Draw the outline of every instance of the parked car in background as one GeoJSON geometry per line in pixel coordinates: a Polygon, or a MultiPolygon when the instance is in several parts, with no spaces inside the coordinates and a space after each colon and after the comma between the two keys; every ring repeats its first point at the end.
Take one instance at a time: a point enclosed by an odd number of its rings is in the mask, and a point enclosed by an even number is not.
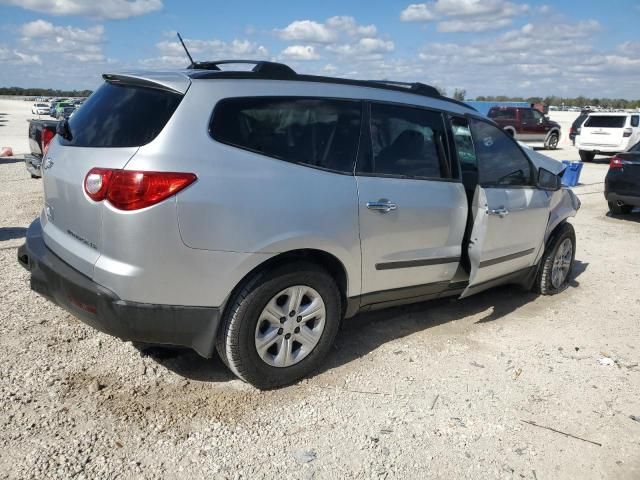
{"type": "Polygon", "coordinates": [[[610,163],[609,170],[605,178],[605,197],[608,203],[609,209],[612,215],[626,214],[631,213],[634,207],[640,207],[640,142],[634,145],[624,152],[618,154],[611,158],[610,163]]]}
{"type": "Polygon", "coordinates": [[[63,108],[57,112],[57,119],[59,120],[63,119],[67,119],[75,112],[76,108],[75,106],[68,106],[63,108]]]}
{"type": "Polygon", "coordinates": [[[31,113],[35,115],[47,115],[49,112],[50,107],[48,104],[44,103],[34,103],[31,110],[31,113]]]}
{"type": "Polygon", "coordinates": [[[542,143],[545,149],[556,149],[560,139],[561,131],[560,125],[556,122],[551,121],[548,117],[535,108],[517,107],[492,107],[488,113],[488,117],[494,121],[499,125],[508,133],[517,140],[526,143],[542,143]]]}
{"type": "Polygon", "coordinates": [[[580,133],[576,138],[576,146],[579,150],[580,157],[583,162],[592,162],[596,154],[611,155],[623,152],[640,141],[640,114],[620,113],[590,113],[580,128],[580,133]]]}
{"type": "Polygon", "coordinates": [[[586,119],[589,113],[588,111],[584,111],[575,119],[570,128],[569,137],[574,146],[576,137],[580,132],[580,128],[586,119]]]}
{"type": "Polygon", "coordinates": [[[29,228],[17,260],[30,271],[32,288],[98,329],[127,340],[188,346],[207,358],[216,351],[235,375],[263,389],[292,383],[319,367],[330,350],[343,319],[362,311],[450,296],[468,296],[500,284],[515,283],[549,296],[563,291],[569,283],[576,249],[574,229],[566,219],[575,215],[581,203],[571,190],[561,188],[562,163],[521,147],[502,128],[463,103],[442,96],[431,86],[298,75],[287,65],[257,61],[252,71],[220,70],[216,61],[181,72],[107,74],[104,83],[68,121],[61,122],[46,157],[44,180],[45,209],[29,228]]]}
{"type": "Polygon", "coordinates": [[[53,120],[33,119],[28,121],[29,123],[28,132],[30,153],[25,155],[25,163],[27,171],[30,173],[32,178],[38,178],[42,176],[42,170],[41,172],[43,157],[49,144],[55,135],[58,123],[58,121],[53,120]]]}

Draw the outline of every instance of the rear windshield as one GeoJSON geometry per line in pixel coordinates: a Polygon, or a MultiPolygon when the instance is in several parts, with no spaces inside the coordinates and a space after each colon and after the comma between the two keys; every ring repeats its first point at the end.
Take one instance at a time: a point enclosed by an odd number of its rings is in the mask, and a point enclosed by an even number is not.
{"type": "Polygon", "coordinates": [[[623,128],[625,124],[627,116],[589,116],[587,120],[584,125],[585,127],[604,128],[623,128]]]}
{"type": "Polygon", "coordinates": [[[82,107],[68,121],[71,136],[70,140],[59,138],[63,145],[83,147],[128,147],[145,145],[150,142],[159,134],[173,114],[182,99],[182,95],[164,90],[135,86],[114,84],[106,82],[85,101],[82,107]]]}

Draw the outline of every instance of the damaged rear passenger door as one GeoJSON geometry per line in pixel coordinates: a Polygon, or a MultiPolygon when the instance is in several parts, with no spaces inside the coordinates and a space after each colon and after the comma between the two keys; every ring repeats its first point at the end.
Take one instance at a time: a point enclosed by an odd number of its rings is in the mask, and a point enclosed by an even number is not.
{"type": "Polygon", "coordinates": [[[536,187],[534,167],[516,142],[502,130],[490,123],[470,117],[469,123],[475,151],[478,175],[478,183],[475,188],[471,209],[473,224],[468,243],[468,252],[470,267],[469,283],[461,297],[470,295],[499,284],[515,281],[529,273],[543,245],[543,240],[549,216],[550,193],[536,187]]]}

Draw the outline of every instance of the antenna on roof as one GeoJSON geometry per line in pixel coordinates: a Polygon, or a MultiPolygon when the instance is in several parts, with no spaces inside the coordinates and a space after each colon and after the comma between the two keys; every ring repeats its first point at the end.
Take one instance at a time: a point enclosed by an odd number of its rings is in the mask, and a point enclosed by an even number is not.
{"type": "Polygon", "coordinates": [[[179,32],[176,32],[178,38],[184,49],[186,54],[190,61],[190,65],[189,68],[194,68],[192,67],[196,64],[195,63],[188,50],[179,32]]]}

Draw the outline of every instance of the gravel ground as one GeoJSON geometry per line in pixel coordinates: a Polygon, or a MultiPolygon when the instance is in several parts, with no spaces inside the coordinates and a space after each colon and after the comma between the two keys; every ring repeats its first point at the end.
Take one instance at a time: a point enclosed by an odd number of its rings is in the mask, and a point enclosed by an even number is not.
{"type": "MultiPolygon", "coordinates": [[[[461,301],[437,301],[361,315],[346,323],[325,368],[309,379],[286,389],[262,393],[235,379],[217,359],[204,360],[187,351],[156,350],[149,353],[88,328],[62,310],[29,291],[27,272],[16,262],[16,249],[23,241],[24,229],[42,208],[41,181],[31,179],[18,159],[0,159],[0,459],[0,478],[348,478],[375,478],[640,479],[640,259],[638,252],[640,213],[610,219],[601,191],[607,162],[584,165],[583,185],[575,189],[584,204],[574,222],[579,244],[572,287],[557,297],[538,297],[514,287],[498,288],[461,301]],[[572,437],[543,428],[551,427],[572,437]]],[[[0,100],[0,113],[24,130],[25,106],[0,100]]],[[[566,144],[552,155],[574,160],[577,151],[566,144]]],[[[0,145],[8,138],[0,131],[0,145]]]]}

